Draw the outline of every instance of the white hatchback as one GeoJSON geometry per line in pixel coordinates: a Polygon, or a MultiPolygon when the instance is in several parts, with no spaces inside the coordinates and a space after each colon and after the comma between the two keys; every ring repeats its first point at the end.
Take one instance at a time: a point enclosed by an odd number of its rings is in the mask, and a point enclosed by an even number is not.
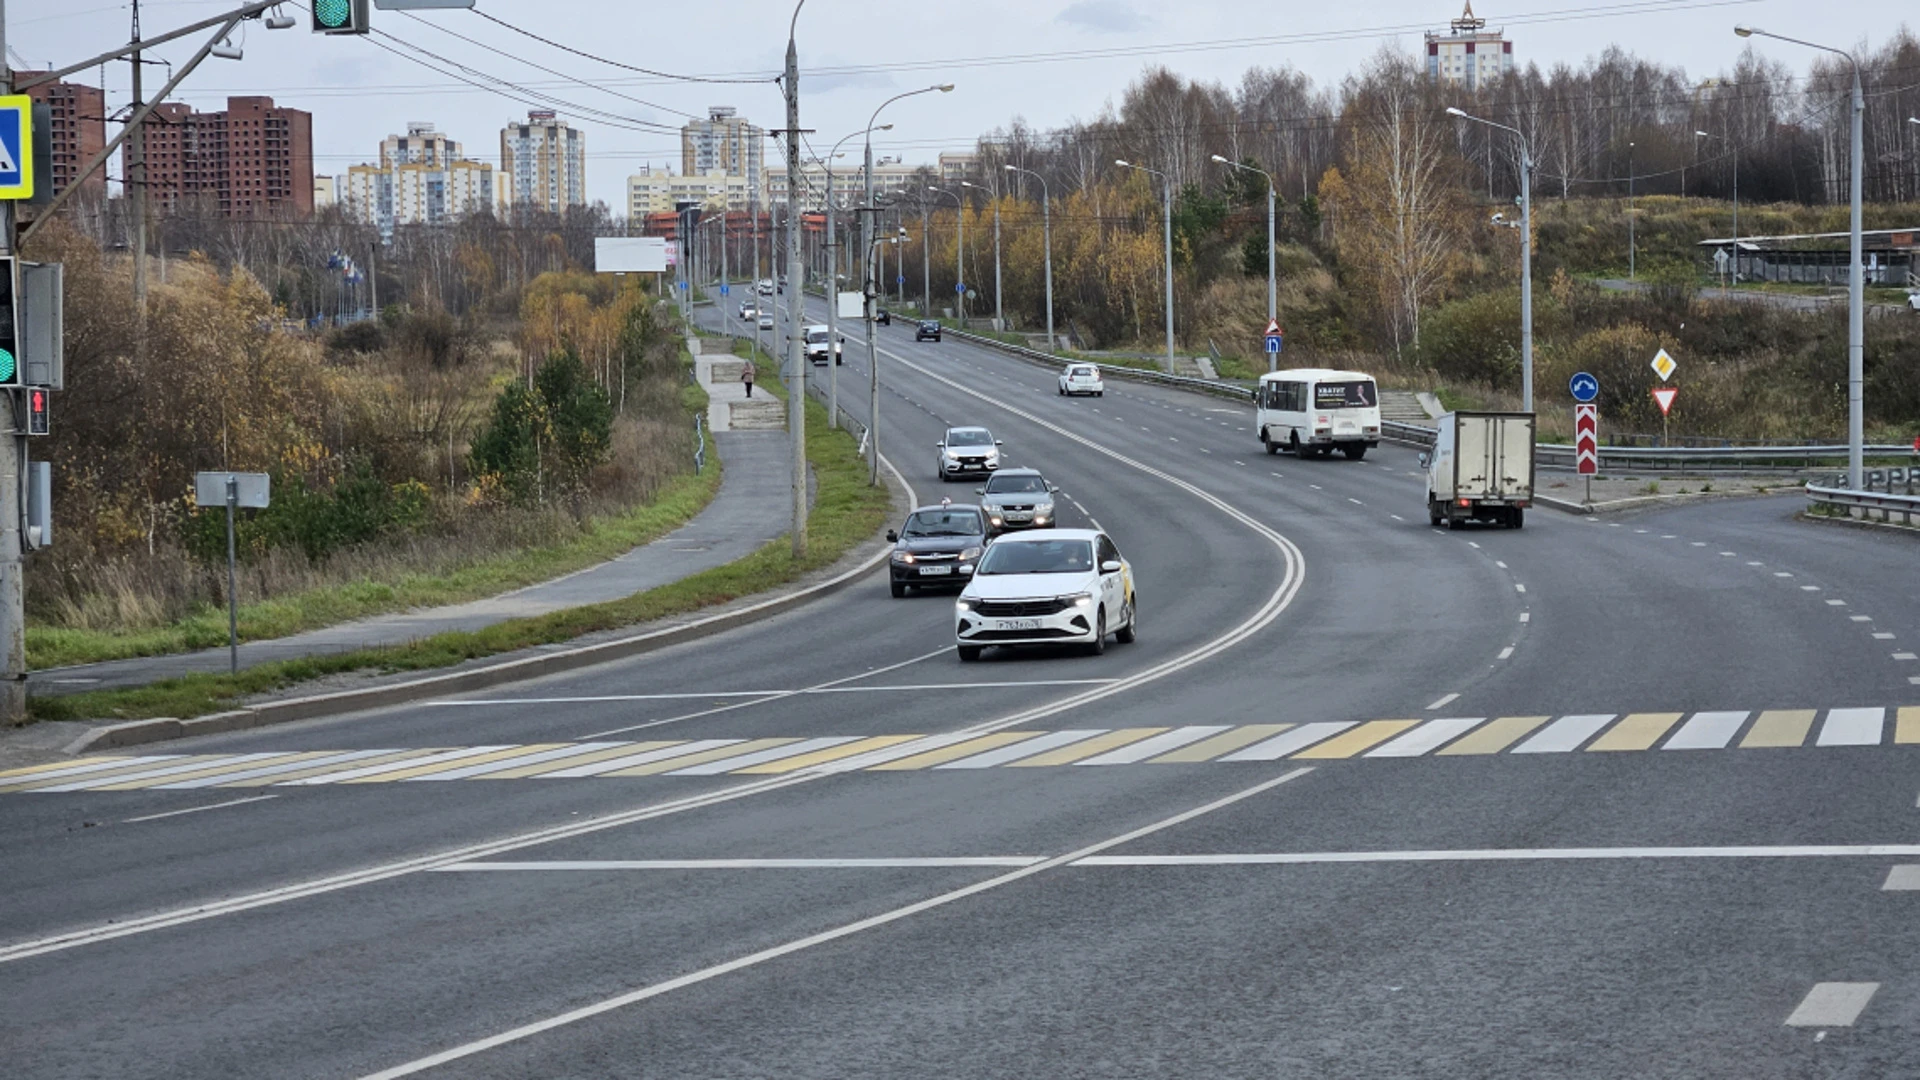
{"type": "Polygon", "coordinates": [[[1082,529],[1044,529],[992,541],[979,561],[975,573],[956,602],[956,645],[961,661],[976,661],[990,645],[1080,644],[1093,654],[1103,653],[1109,632],[1122,644],[1134,642],[1137,632],[1137,599],[1131,567],[1105,532],[1082,529]]]}
{"type": "Polygon", "coordinates": [[[1071,364],[1058,376],[1058,393],[1062,396],[1079,395],[1104,396],[1104,384],[1097,366],[1090,364],[1071,364]]]}

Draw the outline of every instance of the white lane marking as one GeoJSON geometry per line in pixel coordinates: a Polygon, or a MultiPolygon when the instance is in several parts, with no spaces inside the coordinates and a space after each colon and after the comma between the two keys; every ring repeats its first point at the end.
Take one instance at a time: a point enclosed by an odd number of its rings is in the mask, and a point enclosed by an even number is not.
{"type": "Polygon", "coordinates": [[[1277,472],[1270,472],[1270,475],[1276,478],[1280,478],[1284,479],[1284,475],[1277,472]]]}
{"type": "Polygon", "coordinates": [[[1364,505],[1361,500],[1355,498],[1349,497],[1347,501],[1356,505],[1364,505]]]}
{"type": "Polygon", "coordinates": [[[327,773],[295,780],[283,781],[273,786],[315,786],[348,782],[421,767],[446,763],[515,748],[520,744],[495,744],[485,746],[456,749],[372,765],[327,773]]]}
{"type": "Polygon", "coordinates": [[[1515,586],[1516,591],[1523,594],[1527,592],[1526,586],[1522,583],[1517,583],[1516,581],[1515,586]]]}
{"type": "Polygon", "coordinates": [[[1503,569],[1508,569],[1507,565],[1504,561],[1496,560],[1496,567],[1503,569]]]}
{"type": "Polygon", "coordinates": [[[1485,718],[1446,718],[1428,721],[1366,753],[1364,757],[1415,757],[1424,755],[1483,723],[1485,718]]]}
{"type": "Polygon", "coordinates": [[[1275,760],[1322,741],[1354,726],[1354,721],[1337,722],[1316,722],[1304,724],[1256,744],[1220,758],[1219,761],[1266,761],[1275,760]]]}
{"type": "Polygon", "coordinates": [[[107,769],[128,768],[145,763],[160,763],[187,757],[183,754],[165,754],[163,755],[113,757],[65,766],[33,774],[26,774],[7,778],[5,783],[9,784],[82,775],[107,769]]]}
{"type": "Polygon", "coordinates": [[[1814,592],[1822,591],[1821,590],[1820,586],[1808,585],[1804,585],[1800,586],[1801,591],[1814,592]]]}
{"type": "Polygon", "coordinates": [[[1074,763],[1078,765],[1111,765],[1136,763],[1229,729],[1228,725],[1202,725],[1181,727],[1074,763]]]}
{"type": "MultiPolygon", "coordinates": [[[[103,776],[86,777],[52,786],[33,789],[33,793],[59,793],[81,791],[101,786],[141,781],[184,772],[196,772],[202,769],[241,764],[249,760],[265,760],[283,758],[288,751],[258,752],[213,757],[168,764],[163,767],[144,769],[134,772],[103,776]]],[[[21,783],[34,779],[30,776],[21,778],[21,783]]]]}
{"type": "Polygon", "coordinates": [[[1749,561],[1745,564],[1750,567],[1760,567],[1764,566],[1764,563],[1759,561],[1749,561]]]}
{"type": "Polygon", "coordinates": [[[1915,676],[1910,676],[1908,682],[1913,685],[1920,685],[1920,674],[1915,676]]]}
{"type": "Polygon", "coordinates": [[[1859,615],[1852,615],[1849,620],[1856,622],[1871,622],[1872,620],[1871,616],[1859,615]]]}
{"type": "Polygon", "coordinates": [[[1816,741],[1817,746],[1879,745],[1884,724],[1884,708],[1861,708],[1830,709],[1816,741]]]}
{"type": "Polygon", "coordinates": [[[270,794],[237,799],[196,807],[124,819],[122,824],[140,823],[235,806],[279,798],[277,794],[270,794]]]}
{"type": "Polygon", "coordinates": [[[936,769],[977,769],[993,767],[1020,760],[1060,747],[1080,742],[1107,733],[1108,729],[1071,729],[1042,735],[936,766],[936,769]]]}
{"type": "Polygon", "coordinates": [[[1469,541],[1467,545],[1475,549],[1479,549],[1482,547],[1477,542],[1469,541]]]}
{"type": "Polygon", "coordinates": [[[1176,437],[1169,436],[1168,439],[1172,442],[1179,442],[1180,440],[1176,437]]]}
{"type": "Polygon", "coordinates": [[[343,764],[357,760],[400,752],[394,748],[354,751],[313,758],[304,758],[255,769],[224,773],[171,783],[153,785],[154,790],[187,790],[235,783],[285,773],[343,764]]]}
{"type": "Polygon", "coordinates": [[[1046,856],[957,856],[951,857],[805,858],[755,858],[721,859],[484,862],[459,863],[435,868],[430,872],[439,873],[562,871],[567,872],[673,870],[816,869],[1026,867],[1045,861],[1046,856]]]}
{"type": "MultiPolygon", "coordinates": [[[[685,721],[754,706],[795,696],[803,691],[791,691],[658,719],[579,736],[573,741],[589,741],[626,733],[685,721]]],[[[940,656],[950,655],[951,646],[944,646],[926,653],[868,671],[826,681],[804,689],[819,690],[866,679],[940,656]]]]}
{"type": "Polygon", "coordinates": [[[462,767],[457,769],[407,778],[401,782],[435,782],[467,779],[530,765],[545,763],[634,744],[625,741],[580,743],[572,744],[530,754],[517,755],[500,760],[462,767]]]}
{"type": "Polygon", "coordinates": [[[1913,891],[1920,890],[1920,864],[1900,864],[1891,867],[1882,887],[1882,891],[1913,891]]]}
{"type": "Polygon", "coordinates": [[[1666,539],[1674,539],[1678,537],[1674,534],[1664,534],[1659,538],[1666,539]]]}
{"type": "Polygon", "coordinates": [[[1302,767],[1214,801],[1071,852],[947,892],[684,975],[627,992],[526,1025],[483,1038],[368,1075],[364,1080],[395,1080],[515,1042],[821,945],[877,928],[1097,855],[1101,852],[1171,828],[1259,794],[1311,772],[1302,767]]]}
{"type": "Polygon", "coordinates": [[[1530,612],[1521,612],[1517,620],[1522,623],[1530,623],[1530,612]]]}
{"type": "Polygon", "coordinates": [[[1735,557],[1737,553],[1730,551],[1722,551],[1717,554],[1723,557],[1735,557]]]}
{"type": "Polygon", "coordinates": [[[911,692],[1107,684],[1118,680],[1111,678],[1093,679],[1058,679],[896,684],[868,686],[837,686],[825,685],[785,690],[760,690],[581,696],[502,699],[444,700],[427,703],[438,706],[512,706],[620,702],[667,700],[764,697],[899,692],[911,692]]]}
{"type": "Polygon", "coordinates": [[[1723,749],[1747,720],[1748,712],[1698,712],[1669,738],[1663,748],[1667,750],[1706,749],[1723,749]]]}
{"type": "Polygon", "coordinates": [[[1890,632],[1873,632],[1872,637],[1877,640],[1890,640],[1894,639],[1896,635],[1890,632]]]}
{"type": "Polygon", "coordinates": [[[693,741],[649,749],[637,749],[632,753],[542,774],[549,778],[578,778],[589,777],[667,759],[719,749],[744,742],[743,738],[713,738],[693,741]]]}
{"type": "Polygon", "coordinates": [[[1204,447],[1200,448],[1200,449],[1203,454],[1212,454],[1211,450],[1204,447]]]}
{"type": "Polygon", "coordinates": [[[1691,542],[1691,546],[1698,547],[1703,547],[1707,546],[1705,542],[1691,542]]]}
{"type": "Polygon", "coordinates": [[[1782,572],[1774,572],[1773,576],[1780,578],[1792,578],[1794,575],[1790,572],[1780,571],[1782,572]]]}
{"type": "Polygon", "coordinates": [[[1825,982],[1815,984],[1785,1022],[1785,1026],[1806,1027],[1851,1027],[1880,987],[1879,982],[1825,982]]]}
{"type": "Polygon", "coordinates": [[[1394,520],[1403,522],[1406,520],[1398,514],[1390,514],[1389,516],[1394,520]]]}
{"type": "Polygon", "coordinates": [[[1234,465],[1244,467],[1246,462],[1238,460],[1234,460],[1234,465]]]}
{"type": "Polygon", "coordinates": [[[1433,711],[1441,708],[1458,698],[1460,694],[1456,692],[1447,694],[1426,707],[1426,711],[1433,711]]]}
{"type": "Polygon", "coordinates": [[[725,757],[669,772],[673,776],[702,776],[719,774],[830,748],[856,741],[859,737],[847,736],[833,736],[807,739],[750,753],[725,757]]]}
{"type": "Polygon", "coordinates": [[[1917,658],[1917,654],[1910,652],[1896,652],[1891,654],[1891,658],[1898,661],[1912,661],[1917,658]]]}
{"type": "Polygon", "coordinates": [[[1310,483],[1309,487],[1315,490],[1324,490],[1321,485],[1315,484],[1310,483]]]}
{"type": "Polygon", "coordinates": [[[1634,529],[1635,534],[1645,534],[1649,531],[1645,529],[1634,529]]]}
{"type": "Polygon", "coordinates": [[[1846,606],[1848,602],[1838,599],[1828,599],[1824,602],[1829,606],[1846,606]]]}
{"type": "Polygon", "coordinates": [[[1623,861],[1668,859],[1879,858],[1920,854],[1920,844],[1866,844],[1856,845],[1707,846],[1478,849],[1376,850],[1333,852],[1274,852],[1088,856],[1075,862],[1082,867],[1148,867],[1171,866],[1355,864],[1441,862],[1586,861],[1623,861]]]}
{"type": "Polygon", "coordinates": [[[1564,753],[1573,751],[1615,719],[1615,714],[1589,714],[1561,717],[1513,749],[1510,753],[1564,753]]]}
{"type": "Polygon", "coordinates": [[[1508,646],[1503,648],[1497,656],[1497,660],[1505,660],[1510,658],[1514,651],[1514,646],[1508,646]]]}

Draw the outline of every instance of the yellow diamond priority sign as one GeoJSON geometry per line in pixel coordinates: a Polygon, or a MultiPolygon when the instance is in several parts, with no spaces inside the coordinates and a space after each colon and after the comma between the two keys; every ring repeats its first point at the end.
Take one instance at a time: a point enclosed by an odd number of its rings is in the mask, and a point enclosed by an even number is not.
{"type": "Polygon", "coordinates": [[[1651,362],[1651,367],[1663,382],[1667,381],[1677,368],[1677,364],[1666,351],[1663,347],[1658,352],[1651,362]]]}

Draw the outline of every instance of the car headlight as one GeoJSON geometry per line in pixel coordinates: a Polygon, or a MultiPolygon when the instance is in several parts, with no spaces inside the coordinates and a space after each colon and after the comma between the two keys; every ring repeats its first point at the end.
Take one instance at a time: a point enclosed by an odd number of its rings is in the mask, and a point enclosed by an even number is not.
{"type": "Polygon", "coordinates": [[[944,449],[944,455],[948,458],[957,460],[959,456],[959,452],[951,448],[944,449]]]}
{"type": "Polygon", "coordinates": [[[979,558],[983,553],[983,548],[976,546],[965,549],[960,555],[960,559],[964,561],[969,561],[979,558]]]}
{"type": "Polygon", "coordinates": [[[1072,595],[1066,598],[1073,606],[1084,608],[1092,605],[1093,599],[1091,592],[1072,595]]]}
{"type": "Polygon", "coordinates": [[[915,562],[915,557],[911,552],[901,551],[896,551],[894,557],[896,560],[906,564],[911,564],[915,562]]]}
{"type": "Polygon", "coordinates": [[[997,526],[1002,524],[1002,519],[998,514],[989,516],[991,524],[997,526]]]}
{"type": "Polygon", "coordinates": [[[969,612],[973,610],[973,601],[964,597],[956,600],[956,610],[962,612],[969,612]]]}

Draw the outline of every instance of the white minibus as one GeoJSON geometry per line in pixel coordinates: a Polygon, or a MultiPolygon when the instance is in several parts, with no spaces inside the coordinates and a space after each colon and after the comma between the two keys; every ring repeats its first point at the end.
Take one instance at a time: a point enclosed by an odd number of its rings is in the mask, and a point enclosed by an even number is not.
{"type": "Polygon", "coordinates": [[[1264,374],[1253,394],[1256,405],[1256,432],[1270,455],[1285,447],[1299,456],[1325,457],[1337,448],[1354,461],[1363,458],[1368,449],[1378,445],[1381,425],[1377,385],[1371,376],[1361,372],[1325,369],[1295,369],[1264,374]]]}

